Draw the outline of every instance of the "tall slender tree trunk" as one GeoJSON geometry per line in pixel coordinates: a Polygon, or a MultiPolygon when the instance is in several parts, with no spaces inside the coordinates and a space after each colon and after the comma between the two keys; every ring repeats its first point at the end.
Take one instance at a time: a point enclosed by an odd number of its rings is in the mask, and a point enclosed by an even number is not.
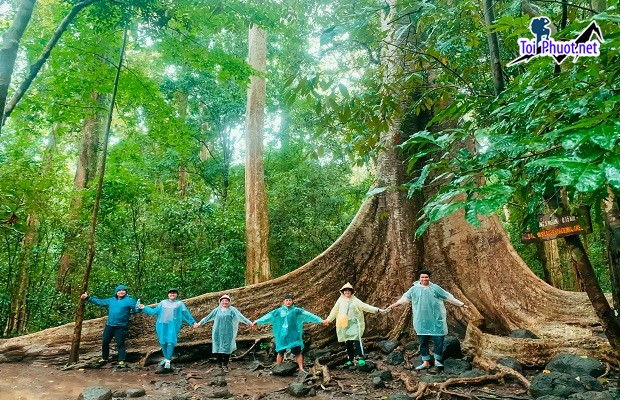
{"type": "Polygon", "coordinates": [[[487,37],[490,54],[491,68],[494,84],[495,94],[498,95],[503,91],[505,86],[504,82],[499,49],[499,44],[496,32],[492,31],[489,27],[495,22],[495,17],[493,5],[493,0],[483,0],[485,24],[487,28],[487,37]]]}
{"type": "MultiPolygon", "coordinates": [[[[33,255],[38,239],[39,213],[33,209],[27,217],[26,230],[21,245],[21,255],[19,259],[17,285],[11,290],[11,310],[4,329],[4,336],[9,336],[22,334],[27,330],[29,317],[28,299],[30,282],[30,272],[32,268],[33,259],[33,255]]],[[[56,145],[56,135],[57,125],[54,125],[50,131],[48,138],[48,145],[45,151],[41,173],[42,178],[46,178],[49,174],[52,168],[53,161],[56,145]]]]}
{"type": "MultiPolygon", "coordinates": [[[[9,117],[16,106],[23,97],[43,66],[46,62],[55,46],[67,28],[78,14],[81,10],[100,0],[82,0],[74,5],[70,12],[63,19],[57,28],[38,58],[29,68],[29,73],[20,85],[9,102],[6,102],[0,101],[0,110],[3,110],[3,114],[0,118],[0,129],[7,117],[9,117]]],[[[33,1],[22,1],[27,2],[35,3],[33,1]]],[[[0,100],[2,99],[0,91],[0,100]]],[[[0,54],[0,61],[2,57],[0,54]]]]}
{"type": "Polygon", "coordinates": [[[85,235],[87,231],[81,222],[82,207],[84,194],[84,190],[88,188],[96,175],[100,143],[100,139],[105,118],[100,111],[104,104],[104,96],[94,91],[92,96],[96,108],[92,114],[84,119],[80,147],[74,180],[75,193],[72,198],[69,209],[67,227],[68,231],[65,237],[56,280],[56,287],[58,291],[67,294],[72,294],[72,278],[77,266],[77,254],[83,254],[86,249],[85,235]]]}
{"type": "MultiPolygon", "coordinates": [[[[263,143],[266,94],[266,82],[264,76],[252,75],[249,90],[248,88],[246,119],[246,172],[245,177],[246,211],[246,284],[250,284],[262,282],[269,280],[271,276],[268,249],[269,227],[263,161],[263,143]]],[[[249,64],[260,74],[266,73],[266,32],[255,24],[251,24],[249,31],[249,64]]]]}
{"type": "MultiPolygon", "coordinates": [[[[7,99],[10,84],[21,39],[29,23],[35,6],[36,0],[20,0],[18,7],[13,23],[9,28],[2,36],[2,46],[0,49],[0,110],[4,111],[7,99]]],[[[0,134],[5,119],[3,113],[0,117],[0,134]]]]}
{"type": "MultiPolygon", "coordinates": [[[[92,211],[87,257],[81,289],[80,293],[87,292],[92,264],[95,254],[95,245],[97,221],[102,193],[103,180],[104,180],[107,155],[107,150],[116,96],[118,89],[120,74],[122,67],[126,47],[128,32],[127,26],[124,31],[122,44],[117,65],[110,105],[106,122],[99,173],[95,198],[92,211]]],[[[77,362],[79,358],[79,351],[80,347],[82,326],[85,306],[85,300],[80,300],[76,310],[74,324],[74,329],[71,341],[71,349],[69,355],[69,362],[77,362]]]]}

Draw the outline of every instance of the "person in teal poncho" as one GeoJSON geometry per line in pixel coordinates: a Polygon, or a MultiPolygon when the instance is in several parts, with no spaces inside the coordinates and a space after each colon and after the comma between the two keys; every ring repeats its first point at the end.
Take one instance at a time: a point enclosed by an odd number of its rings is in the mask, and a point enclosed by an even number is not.
{"type": "Polygon", "coordinates": [[[223,368],[221,369],[228,373],[228,366],[231,353],[236,350],[236,339],[238,328],[240,322],[250,325],[251,321],[244,316],[241,312],[234,307],[230,305],[231,299],[229,295],[222,295],[219,300],[219,306],[210,312],[207,316],[200,320],[199,325],[204,325],[210,321],[214,321],[212,332],[212,351],[217,360],[217,366],[223,368]]]}
{"type": "Polygon", "coordinates": [[[164,366],[155,373],[165,373],[172,372],[171,364],[171,360],[183,322],[195,328],[199,326],[183,302],[178,299],[178,289],[170,289],[168,292],[168,299],[160,302],[154,307],[146,307],[142,304],[137,305],[138,309],[148,314],[157,316],[156,325],[156,331],[159,343],[161,347],[164,358],[160,366],[164,366]]]}
{"type": "Polygon", "coordinates": [[[415,369],[420,370],[431,368],[429,346],[431,338],[434,344],[434,365],[437,367],[443,367],[442,361],[443,355],[443,345],[444,337],[448,332],[444,300],[456,306],[468,308],[462,301],[456,299],[453,295],[446,291],[438,285],[430,282],[431,273],[427,270],[420,270],[418,274],[419,280],[397,301],[387,308],[388,311],[397,306],[411,302],[413,315],[413,326],[420,342],[420,352],[423,362],[415,369]]]}
{"type": "Polygon", "coordinates": [[[305,373],[303,365],[303,360],[302,351],[304,346],[302,336],[304,322],[328,324],[316,315],[297,307],[293,306],[293,297],[289,294],[285,294],[282,306],[262,316],[255,321],[250,326],[272,324],[272,329],[275,340],[277,356],[276,357],[276,364],[281,364],[287,349],[295,356],[295,360],[301,372],[305,373]]]}
{"type": "Polygon", "coordinates": [[[110,350],[109,346],[113,338],[115,339],[118,356],[118,362],[117,366],[121,368],[125,367],[126,351],[125,344],[130,316],[135,309],[136,305],[136,300],[127,295],[129,289],[124,285],[118,285],[115,289],[115,296],[103,299],[91,296],[86,292],[81,295],[81,299],[86,300],[90,303],[108,308],[108,317],[104,329],[102,337],[102,357],[97,362],[98,365],[102,365],[108,362],[110,350]]]}

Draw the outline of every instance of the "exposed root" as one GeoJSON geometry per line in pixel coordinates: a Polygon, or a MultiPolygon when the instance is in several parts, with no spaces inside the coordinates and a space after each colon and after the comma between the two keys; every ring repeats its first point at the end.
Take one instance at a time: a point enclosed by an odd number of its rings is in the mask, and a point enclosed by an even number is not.
{"type": "Polygon", "coordinates": [[[467,385],[477,385],[489,382],[495,382],[499,381],[505,377],[507,373],[501,372],[491,375],[486,375],[478,377],[468,378],[451,378],[443,382],[430,383],[428,382],[420,382],[416,385],[411,375],[402,372],[399,377],[403,382],[408,392],[413,392],[413,397],[418,400],[434,391],[437,392],[438,398],[439,399],[442,393],[453,395],[459,397],[467,398],[471,399],[471,396],[461,393],[448,390],[448,387],[452,386],[467,385]]]}
{"type": "Polygon", "coordinates": [[[248,354],[260,343],[268,337],[259,337],[255,339],[254,342],[250,348],[240,355],[232,357],[230,357],[234,360],[239,360],[243,358],[248,354]]]}
{"type": "Polygon", "coordinates": [[[474,359],[474,363],[478,366],[487,371],[497,370],[506,375],[514,378],[520,382],[525,388],[529,390],[531,384],[530,381],[517,371],[511,368],[497,363],[491,360],[486,358],[481,358],[479,357],[474,359]]]}
{"type": "Polygon", "coordinates": [[[330,383],[331,379],[331,375],[327,366],[320,363],[318,359],[316,359],[313,367],[314,369],[314,373],[313,373],[315,376],[322,375],[322,385],[327,385],[330,383]]]}

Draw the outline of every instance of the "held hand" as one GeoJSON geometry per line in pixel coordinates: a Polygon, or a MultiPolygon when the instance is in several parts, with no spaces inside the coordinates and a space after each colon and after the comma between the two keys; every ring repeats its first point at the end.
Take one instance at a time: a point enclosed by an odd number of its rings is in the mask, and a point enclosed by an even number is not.
{"type": "Polygon", "coordinates": [[[86,292],[82,294],[81,293],[80,298],[84,300],[85,299],[88,297],[88,293],[86,292]]]}
{"type": "Polygon", "coordinates": [[[323,320],[322,323],[323,326],[329,326],[329,321],[327,320],[323,320]]]}
{"type": "Polygon", "coordinates": [[[193,326],[191,326],[195,329],[199,327],[200,326],[198,322],[194,322],[193,326]]]}
{"type": "Polygon", "coordinates": [[[144,307],[144,304],[139,304],[138,303],[137,308],[141,310],[144,309],[145,305],[144,307]]]}
{"type": "Polygon", "coordinates": [[[254,322],[251,322],[250,326],[249,324],[250,328],[251,329],[255,329],[256,325],[256,324],[255,320],[254,322]]]}

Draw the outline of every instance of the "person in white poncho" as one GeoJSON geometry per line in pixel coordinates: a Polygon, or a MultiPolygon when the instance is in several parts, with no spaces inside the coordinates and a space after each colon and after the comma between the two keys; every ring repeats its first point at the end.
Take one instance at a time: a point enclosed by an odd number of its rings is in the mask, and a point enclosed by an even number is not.
{"type": "Polygon", "coordinates": [[[335,304],[326,320],[328,324],[336,319],[336,330],[338,341],[346,344],[348,359],[345,366],[352,366],[356,355],[358,356],[358,365],[362,366],[365,365],[364,354],[362,339],[365,328],[364,312],[375,313],[382,312],[383,310],[365,303],[353,295],[354,291],[353,286],[348,282],[340,289],[341,295],[335,304]]]}
{"type": "Polygon", "coordinates": [[[228,372],[228,366],[231,353],[236,350],[236,339],[239,323],[250,325],[251,321],[244,316],[241,312],[234,307],[230,305],[231,299],[229,295],[222,295],[219,300],[219,306],[210,312],[207,316],[200,320],[199,325],[204,325],[210,321],[214,321],[212,332],[212,353],[216,356],[217,366],[228,372]]]}

